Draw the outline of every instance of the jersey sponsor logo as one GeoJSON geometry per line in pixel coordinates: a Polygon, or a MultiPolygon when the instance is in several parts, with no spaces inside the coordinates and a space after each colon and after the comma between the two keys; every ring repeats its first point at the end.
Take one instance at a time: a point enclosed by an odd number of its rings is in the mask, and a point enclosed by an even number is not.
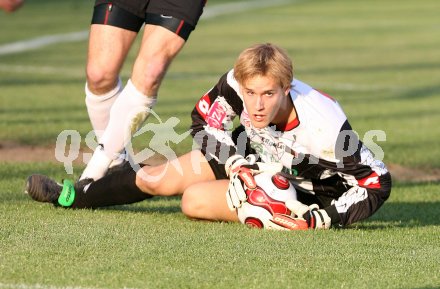
{"type": "Polygon", "coordinates": [[[219,129],[223,129],[223,120],[225,119],[227,112],[225,107],[218,102],[217,101],[213,103],[213,104],[209,110],[207,117],[205,119],[208,125],[211,127],[219,129]]]}
{"type": "Polygon", "coordinates": [[[276,146],[276,150],[277,154],[280,158],[283,156],[284,152],[286,152],[286,145],[283,143],[279,142],[276,146]]]}
{"type": "Polygon", "coordinates": [[[205,119],[209,111],[211,104],[210,100],[209,95],[207,92],[205,95],[200,98],[196,105],[196,108],[199,114],[205,119]]]}
{"type": "Polygon", "coordinates": [[[367,177],[360,180],[358,180],[358,184],[362,187],[369,188],[379,188],[381,187],[379,179],[379,177],[376,172],[374,172],[368,176],[367,177]]]}

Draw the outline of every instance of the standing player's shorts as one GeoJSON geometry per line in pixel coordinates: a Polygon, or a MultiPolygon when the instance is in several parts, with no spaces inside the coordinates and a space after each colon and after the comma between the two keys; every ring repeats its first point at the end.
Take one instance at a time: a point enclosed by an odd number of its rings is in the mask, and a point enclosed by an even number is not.
{"type": "Polygon", "coordinates": [[[190,34],[195,28],[200,17],[203,11],[204,6],[207,0],[96,0],[92,20],[92,24],[99,24],[110,25],[136,32],[138,32],[144,23],[148,24],[161,26],[177,34],[185,40],[187,40],[190,34]]]}

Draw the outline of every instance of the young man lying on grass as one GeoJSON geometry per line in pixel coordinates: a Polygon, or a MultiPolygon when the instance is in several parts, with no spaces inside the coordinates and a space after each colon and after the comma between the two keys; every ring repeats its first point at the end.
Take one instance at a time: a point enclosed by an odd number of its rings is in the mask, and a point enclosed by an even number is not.
{"type": "Polygon", "coordinates": [[[298,213],[289,218],[296,225],[288,229],[327,228],[334,226],[345,226],[367,218],[377,211],[390,195],[392,178],[383,162],[374,158],[372,152],[357,138],[340,106],[335,100],[293,77],[292,62],[284,50],[272,44],[259,44],[244,50],[239,56],[233,68],[221,77],[218,82],[196,104],[192,114],[192,135],[199,148],[159,166],[142,166],[135,170],[127,164],[109,173],[99,180],[81,180],[75,184],[65,180],[63,186],[42,175],[29,176],[26,190],[33,199],[72,208],[92,208],[137,202],[155,196],[182,195],[182,211],[188,217],[197,219],[231,221],[238,221],[236,210],[247,200],[243,190],[255,187],[254,175],[262,171],[281,172],[295,186],[299,200],[285,203],[291,210],[298,213]],[[241,123],[234,128],[233,120],[237,115],[241,123]],[[313,203],[319,204],[319,208],[309,205],[313,203]]]}

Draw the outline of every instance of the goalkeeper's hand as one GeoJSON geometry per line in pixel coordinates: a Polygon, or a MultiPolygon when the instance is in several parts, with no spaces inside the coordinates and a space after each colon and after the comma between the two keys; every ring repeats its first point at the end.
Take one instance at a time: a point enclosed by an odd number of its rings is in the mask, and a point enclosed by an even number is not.
{"type": "Polygon", "coordinates": [[[289,210],[291,210],[292,216],[279,214],[274,214],[271,222],[278,226],[277,229],[298,230],[306,230],[310,228],[315,229],[329,229],[331,225],[331,219],[325,210],[319,209],[318,205],[314,204],[308,206],[296,200],[287,200],[285,204],[289,210]]]}
{"type": "Polygon", "coordinates": [[[249,160],[240,155],[233,155],[226,160],[225,166],[225,170],[230,179],[226,196],[228,206],[231,211],[241,207],[243,202],[247,201],[246,189],[255,189],[257,185],[253,176],[258,169],[256,165],[251,163],[249,160]]]}
{"type": "Polygon", "coordinates": [[[272,164],[256,162],[257,158],[255,155],[250,155],[246,158],[240,155],[234,155],[229,157],[225,164],[225,170],[230,179],[228,189],[226,194],[227,204],[231,211],[241,207],[242,203],[246,202],[247,198],[246,189],[254,190],[257,186],[253,175],[263,172],[270,172],[274,174],[282,170],[282,165],[277,163],[272,164]]]}

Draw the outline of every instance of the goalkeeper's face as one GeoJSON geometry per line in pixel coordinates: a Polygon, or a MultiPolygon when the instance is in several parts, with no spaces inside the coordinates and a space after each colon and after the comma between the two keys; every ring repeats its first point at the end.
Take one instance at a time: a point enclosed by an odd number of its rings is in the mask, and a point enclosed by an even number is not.
{"type": "Polygon", "coordinates": [[[287,96],[289,89],[285,89],[280,86],[279,82],[270,77],[260,75],[247,79],[240,87],[243,97],[245,106],[253,126],[257,128],[262,128],[266,127],[270,124],[281,125],[285,125],[289,120],[290,113],[293,107],[292,103],[287,96]]]}

